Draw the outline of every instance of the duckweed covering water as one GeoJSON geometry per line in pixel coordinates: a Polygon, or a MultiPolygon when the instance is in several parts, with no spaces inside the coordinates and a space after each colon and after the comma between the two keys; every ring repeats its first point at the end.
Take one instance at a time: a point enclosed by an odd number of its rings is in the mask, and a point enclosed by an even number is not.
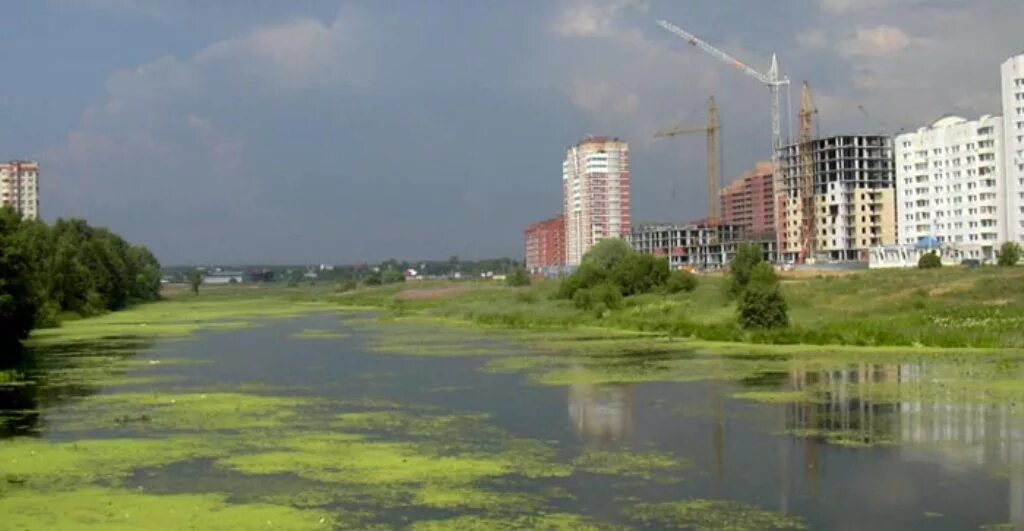
{"type": "Polygon", "coordinates": [[[770,529],[777,530],[792,530],[807,529],[806,524],[799,518],[782,515],[738,502],[700,499],[686,501],[635,505],[626,511],[627,516],[634,520],[663,528],[705,530],[758,531],[770,529]]]}

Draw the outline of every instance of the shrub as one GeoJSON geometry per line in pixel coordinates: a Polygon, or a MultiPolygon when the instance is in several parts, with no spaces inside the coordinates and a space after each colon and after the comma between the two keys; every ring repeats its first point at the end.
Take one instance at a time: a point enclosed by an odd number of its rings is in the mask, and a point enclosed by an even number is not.
{"type": "Polygon", "coordinates": [[[506,277],[506,285],[512,287],[523,287],[531,285],[531,279],[525,268],[514,268],[506,277]]]}
{"type": "Polygon", "coordinates": [[[382,284],[382,279],[380,273],[372,273],[366,277],[364,281],[366,285],[371,286],[378,286],[382,284]]]}
{"type": "Polygon", "coordinates": [[[1005,267],[1016,266],[1020,260],[1021,256],[1021,246],[1014,242],[1005,242],[1001,247],[998,258],[998,265],[1005,267]]]}
{"type": "Polygon", "coordinates": [[[671,274],[667,261],[656,257],[632,252],[618,261],[611,271],[611,281],[620,288],[622,295],[629,296],[648,293],[664,286],[671,274]]]}
{"type": "Polygon", "coordinates": [[[773,267],[769,264],[764,262],[760,262],[750,269],[747,278],[746,287],[765,286],[777,286],[778,282],[778,278],[773,267]]]}
{"type": "Polygon", "coordinates": [[[614,238],[601,241],[594,245],[591,249],[583,258],[582,263],[584,265],[589,264],[603,270],[609,270],[616,266],[618,262],[626,257],[635,253],[631,247],[624,241],[620,239],[614,238]]]}
{"type": "Polygon", "coordinates": [[[919,258],[918,267],[920,269],[926,269],[941,268],[942,266],[941,258],[933,251],[923,255],[919,258]]]}
{"type": "Polygon", "coordinates": [[[406,281],[404,273],[398,270],[388,269],[381,274],[381,280],[383,284],[388,284],[404,282],[406,281]]]}
{"type": "Polygon", "coordinates": [[[740,295],[746,287],[749,282],[751,273],[757,265],[763,263],[763,254],[760,245],[749,243],[739,246],[730,264],[730,275],[729,294],[734,297],[740,295]]]}
{"type": "Polygon", "coordinates": [[[607,281],[609,272],[593,263],[589,262],[584,262],[574,273],[562,281],[558,289],[557,297],[562,299],[573,300],[577,291],[584,289],[589,289],[607,281]]]}
{"type": "Polygon", "coordinates": [[[789,323],[786,303],[777,285],[759,285],[750,285],[741,295],[738,306],[738,311],[740,324],[746,329],[755,329],[766,330],[786,327],[789,323]]]}
{"type": "Polygon", "coordinates": [[[696,289],[698,282],[696,275],[688,271],[678,271],[671,274],[665,285],[666,292],[673,294],[684,292],[692,292],[696,289]]]}
{"type": "Polygon", "coordinates": [[[344,280],[335,285],[335,292],[342,293],[352,291],[356,289],[357,285],[355,281],[351,280],[344,280]]]}
{"type": "Polygon", "coordinates": [[[602,316],[608,311],[620,308],[622,304],[622,296],[621,291],[618,287],[608,283],[603,283],[591,288],[578,290],[573,297],[573,303],[579,309],[593,312],[595,315],[602,316]]]}

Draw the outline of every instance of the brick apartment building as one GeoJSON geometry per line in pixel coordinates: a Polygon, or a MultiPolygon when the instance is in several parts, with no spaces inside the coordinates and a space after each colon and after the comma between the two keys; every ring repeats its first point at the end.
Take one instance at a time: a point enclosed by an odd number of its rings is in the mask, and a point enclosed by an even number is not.
{"type": "Polygon", "coordinates": [[[565,219],[562,214],[557,217],[530,225],[525,231],[526,268],[532,273],[541,273],[545,271],[563,267],[566,262],[566,244],[565,219]]]}
{"type": "Polygon", "coordinates": [[[770,162],[760,162],[750,171],[720,191],[721,222],[726,225],[739,226],[748,237],[754,237],[775,234],[774,191],[772,166],[770,162]]]}

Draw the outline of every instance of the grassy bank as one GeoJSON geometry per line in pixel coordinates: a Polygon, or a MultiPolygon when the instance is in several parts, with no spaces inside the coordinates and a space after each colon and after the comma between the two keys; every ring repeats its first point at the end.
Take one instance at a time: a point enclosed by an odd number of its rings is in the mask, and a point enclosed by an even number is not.
{"type": "Polygon", "coordinates": [[[791,327],[774,331],[747,331],[737,326],[735,304],[727,295],[724,277],[704,276],[695,292],[675,295],[645,295],[628,298],[623,308],[600,316],[578,310],[568,301],[554,299],[557,282],[541,282],[530,288],[508,288],[492,283],[463,283],[461,290],[451,290],[448,284],[407,285],[360,291],[334,298],[344,306],[384,308],[396,315],[415,314],[518,329],[579,327],[584,326],[648,332],[707,341],[740,343],[962,348],[1024,348],[1024,270],[1017,268],[991,268],[975,269],[947,268],[938,270],[867,271],[841,276],[783,277],[782,289],[790,309],[791,327]]]}

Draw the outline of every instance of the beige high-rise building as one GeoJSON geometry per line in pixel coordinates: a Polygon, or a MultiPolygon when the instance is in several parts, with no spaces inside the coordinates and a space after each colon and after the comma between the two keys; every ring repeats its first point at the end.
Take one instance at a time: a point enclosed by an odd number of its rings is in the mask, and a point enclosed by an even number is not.
{"type": "Polygon", "coordinates": [[[616,138],[600,137],[590,137],[569,148],[563,166],[563,179],[566,257],[566,265],[573,266],[579,265],[583,257],[596,243],[609,238],[626,238],[629,234],[631,225],[629,151],[628,144],[616,138]]]}
{"type": "Polygon", "coordinates": [[[38,163],[30,161],[13,161],[5,163],[0,163],[0,206],[10,206],[25,219],[39,219],[39,186],[38,175],[39,167],[38,163]]]}

